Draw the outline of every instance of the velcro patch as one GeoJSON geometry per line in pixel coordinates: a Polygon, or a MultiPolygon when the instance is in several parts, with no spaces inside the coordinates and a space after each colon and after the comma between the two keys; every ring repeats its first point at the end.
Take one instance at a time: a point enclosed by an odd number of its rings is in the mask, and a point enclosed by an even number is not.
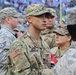
{"type": "Polygon", "coordinates": [[[19,49],[17,49],[12,52],[12,57],[14,58],[22,53],[19,49]]]}

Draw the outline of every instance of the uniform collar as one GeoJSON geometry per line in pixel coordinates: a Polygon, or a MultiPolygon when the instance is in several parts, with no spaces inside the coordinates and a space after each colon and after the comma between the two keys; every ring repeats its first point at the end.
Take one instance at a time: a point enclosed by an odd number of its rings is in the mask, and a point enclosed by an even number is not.
{"type": "Polygon", "coordinates": [[[13,30],[13,29],[7,26],[2,24],[1,27],[1,28],[5,29],[10,32],[14,35],[16,34],[13,30]]]}

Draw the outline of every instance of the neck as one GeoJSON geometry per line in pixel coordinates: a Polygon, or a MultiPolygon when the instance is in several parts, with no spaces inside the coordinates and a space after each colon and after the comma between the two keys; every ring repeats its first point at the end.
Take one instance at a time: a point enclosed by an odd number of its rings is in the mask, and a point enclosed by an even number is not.
{"type": "Polygon", "coordinates": [[[69,48],[70,47],[70,43],[65,43],[67,44],[59,45],[59,49],[61,50],[65,50],[69,48]]]}
{"type": "Polygon", "coordinates": [[[42,31],[35,29],[37,28],[30,28],[29,26],[29,31],[35,40],[40,40],[40,32],[42,31]]]}

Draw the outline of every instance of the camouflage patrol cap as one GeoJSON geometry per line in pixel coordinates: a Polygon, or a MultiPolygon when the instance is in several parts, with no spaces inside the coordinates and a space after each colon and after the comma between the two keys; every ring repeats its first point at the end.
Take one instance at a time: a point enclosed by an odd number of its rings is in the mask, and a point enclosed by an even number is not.
{"type": "Polygon", "coordinates": [[[5,8],[1,10],[0,11],[0,21],[1,21],[8,17],[19,17],[20,15],[21,14],[17,12],[15,8],[11,7],[6,7],[8,8],[5,8]]]}
{"type": "Polygon", "coordinates": [[[76,7],[72,7],[74,8],[71,8],[67,10],[65,20],[66,20],[68,25],[71,25],[76,24],[76,7]]]}
{"type": "Polygon", "coordinates": [[[55,30],[52,32],[57,33],[63,36],[69,34],[69,32],[67,28],[67,26],[60,26],[55,30]]]}
{"type": "Polygon", "coordinates": [[[34,15],[32,16],[40,15],[45,13],[49,13],[49,11],[47,11],[45,6],[41,4],[34,4],[32,5],[31,5],[26,8],[25,7],[26,16],[27,16],[34,15]]]}
{"type": "Polygon", "coordinates": [[[56,17],[57,15],[56,16],[56,11],[52,8],[46,8],[47,11],[50,12],[52,16],[56,17]]]}

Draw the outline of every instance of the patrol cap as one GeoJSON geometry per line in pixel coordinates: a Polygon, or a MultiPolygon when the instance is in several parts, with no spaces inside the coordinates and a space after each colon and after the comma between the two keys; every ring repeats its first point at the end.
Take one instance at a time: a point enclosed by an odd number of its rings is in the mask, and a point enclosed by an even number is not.
{"type": "Polygon", "coordinates": [[[70,34],[69,33],[68,28],[67,30],[67,26],[60,26],[55,30],[52,32],[57,33],[63,36],[66,35],[70,34]]]}
{"type": "Polygon", "coordinates": [[[45,13],[49,13],[48,9],[47,11],[46,8],[44,5],[40,4],[33,4],[31,5],[26,8],[25,9],[26,16],[30,16],[31,15],[35,16],[40,15],[45,13]]]}
{"type": "Polygon", "coordinates": [[[76,24],[76,7],[72,7],[74,8],[71,8],[67,10],[65,20],[66,20],[68,25],[75,24],[76,24]]]}
{"type": "Polygon", "coordinates": [[[52,16],[56,17],[57,15],[56,16],[56,11],[52,8],[46,8],[46,9],[52,16]]]}
{"type": "Polygon", "coordinates": [[[21,14],[17,12],[15,8],[11,7],[6,7],[8,8],[5,8],[1,10],[0,11],[0,21],[1,21],[8,17],[19,17],[20,15],[21,14]]]}

